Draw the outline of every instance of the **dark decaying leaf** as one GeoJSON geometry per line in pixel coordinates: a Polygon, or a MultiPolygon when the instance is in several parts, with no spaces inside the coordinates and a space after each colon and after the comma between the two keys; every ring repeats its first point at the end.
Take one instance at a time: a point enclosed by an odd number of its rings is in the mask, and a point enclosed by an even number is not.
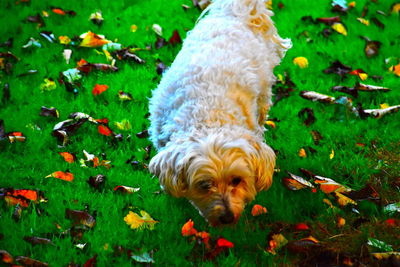
{"type": "Polygon", "coordinates": [[[95,218],[86,211],[66,209],[65,214],[66,218],[72,220],[75,225],[77,225],[81,224],[90,228],[92,228],[95,226],[96,222],[95,218]]]}
{"type": "Polygon", "coordinates": [[[2,103],[5,104],[10,100],[11,96],[10,88],[9,83],[5,83],[3,89],[3,94],[2,103]]]}
{"type": "Polygon", "coordinates": [[[115,193],[116,192],[125,193],[131,194],[136,192],[140,190],[140,188],[136,188],[127,186],[117,186],[113,189],[115,193]]]}
{"type": "Polygon", "coordinates": [[[54,245],[54,243],[49,239],[40,237],[30,236],[25,236],[23,239],[27,242],[33,245],[54,245]]]}
{"type": "Polygon", "coordinates": [[[144,156],[144,160],[146,160],[146,161],[150,159],[151,149],[152,151],[152,145],[149,145],[145,147],[144,150],[146,153],[145,158],[144,156]]]}
{"type": "Polygon", "coordinates": [[[321,22],[327,25],[331,25],[338,22],[341,22],[341,18],[338,16],[334,16],[336,17],[325,17],[317,18],[317,21],[320,22],[321,22]]]}
{"type": "Polygon", "coordinates": [[[4,139],[6,137],[4,125],[4,122],[1,118],[0,121],[0,140],[4,139]]]}
{"type": "Polygon", "coordinates": [[[13,44],[13,39],[11,36],[8,40],[3,43],[0,43],[0,47],[5,47],[12,48],[13,44]]]}
{"type": "Polygon", "coordinates": [[[38,26],[41,27],[45,26],[45,23],[43,19],[40,15],[41,14],[37,14],[33,16],[28,16],[26,20],[29,22],[34,23],[38,23],[38,26]]]}
{"type": "Polygon", "coordinates": [[[69,136],[75,133],[82,125],[84,123],[89,119],[86,118],[76,120],[72,119],[68,119],[59,123],[56,124],[53,129],[52,134],[53,136],[57,137],[60,142],[64,145],[69,141],[69,136]]]}
{"type": "Polygon", "coordinates": [[[353,87],[349,87],[343,86],[337,85],[339,86],[335,86],[331,88],[332,91],[336,91],[344,93],[351,95],[356,98],[358,97],[358,90],[353,87]]]}
{"type": "Polygon", "coordinates": [[[137,137],[142,139],[150,137],[149,136],[148,130],[144,130],[138,133],[136,133],[136,135],[137,137]]]}
{"type": "Polygon", "coordinates": [[[44,106],[42,106],[41,109],[40,116],[48,117],[52,117],[59,118],[59,111],[55,108],[54,107],[48,108],[44,106]]]}
{"type": "Polygon", "coordinates": [[[180,36],[178,31],[176,30],[174,30],[174,31],[168,42],[173,45],[176,45],[182,43],[182,40],[180,36]]]}
{"type": "Polygon", "coordinates": [[[371,92],[374,91],[378,91],[387,92],[391,90],[390,88],[384,87],[379,86],[371,85],[364,84],[357,82],[354,87],[356,90],[363,91],[367,91],[371,92]]]}
{"type": "Polygon", "coordinates": [[[106,71],[110,71],[114,72],[118,71],[118,68],[114,66],[108,64],[98,63],[86,63],[77,67],[78,70],[82,72],[87,74],[93,71],[94,70],[98,70],[106,72],[106,71]]]}
{"type": "Polygon", "coordinates": [[[21,219],[22,213],[22,206],[19,204],[17,204],[14,208],[14,210],[12,215],[12,219],[16,222],[17,222],[21,219]]]}
{"type": "Polygon", "coordinates": [[[350,72],[353,69],[349,66],[347,66],[343,64],[338,60],[335,60],[328,68],[324,70],[324,73],[328,74],[333,73],[337,74],[343,78],[346,74],[350,72]]]}
{"type": "Polygon", "coordinates": [[[25,72],[18,74],[17,77],[23,77],[36,74],[38,73],[38,70],[34,69],[30,69],[32,70],[29,70],[25,72]]]}
{"type": "Polygon", "coordinates": [[[379,41],[375,41],[367,40],[366,43],[364,50],[365,53],[368,58],[374,57],[374,56],[378,55],[379,51],[380,46],[381,48],[382,43],[379,41]]]}
{"type": "Polygon", "coordinates": [[[19,256],[15,258],[15,262],[16,262],[21,265],[27,267],[47,267],[48,265],[48,263],[45,263],[38,260],[23,256],[19,256]]]}
{"type": "Polygon", "coordinates": [[[12,53],[13,52],[7,51],[9,52],[0,52],[0,58],[5,58],[14,60],[12,61],[15,62],[19,61],[19,58],[12,53]]]}
{"type": "Polygon", "coordinates": [[[320,132],[316,131],[317,130],[312,130],[311,133],[312,134],[312,138],[313,140],[315,145],[319,145],[320,140],[323,138],[320,132]]]}
{"type": "Polygon", "coordinates": [[[157,35],[157,39],[155,43],[155,48],[158,49],[159,49],[167,45],[169,43],[162,37],[157,35]]]}
{"type": "Polygon", "coordinates": [[[289,241],[289,243],[287,245],[288,250],[294,253],[306,253],[316,249],[319,247],[321,247],[321,245],[315,238],[311,237],[308,237],[298,240],[289,241]]]}
{"type": "Polygon", "coordinates": [[[311,108],[304,108],[298,113],[299,119],[300,117],[303,121],[304,119],[304,124],[307,126],[309,126],[314,123],[316,119],[314,113],[313,109],[311,108]]]}
{"type": "Polygon", "coordinates": [[[359,190],[355,191],[351,191],[345,194],[347,195],[347,196],[356,201],[368,200],[372,200],[376,201],[380,199],[380,196],[376,189],[372,186],[372,185],[368,184],[359,190]]]}
{"type": "Polygon", "coordinates": [[[156,70],[157,74],[162,75],[164,71],[165,71],[167,67],[163,62],[159,61],[156,66],[156,70]]]}
{"type": "Polygon", "coordinates": [[[99,174],[95,176],[90,176],[88,181],[87,181],[89,185],[93,188],[97,190],[101,190],[103,189],[105,185],[106,177],[104,175],[100,174],[99,174]]]}
{"type": "Polygon", "coordinates": [[[142,59],[135,54],[131,52],[130,52],[129,48],[124,48],[126,49],[123,49],[115,51],[115,55],[116,54],[118,59],[121,60],[131,60],[139,64],[144,64],[145,62],[146,61],[142,59]]]}
{"type": "Polygon", "coordinates": [[[383,30],[385,27],[385,26],[380,20],[375,17],[372,17],[371,20],[374,24],[383,30]]]}

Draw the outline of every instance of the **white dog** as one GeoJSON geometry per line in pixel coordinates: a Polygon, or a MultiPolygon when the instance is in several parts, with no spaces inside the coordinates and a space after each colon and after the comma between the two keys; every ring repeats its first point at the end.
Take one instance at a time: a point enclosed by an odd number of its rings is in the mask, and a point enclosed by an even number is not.
{"type": "Polygon", "coordinates": [[[150,138],[159,153],[150,161],[149,170],[158,177],[163,188],[175,197],[186,197],[212,225],[228,224],[237,222],[246,204],[255,198],[256,193],[271,186],[275,162],[275,153],[264,141],[264,124],[271,102],[271,87],[275,80],[272,69],[279,64],[285,52],[291,45],[290,40],[280,38],[270,17],[274,14],[267,9],[263,0],[215,0],[203,13],[194,29],[188,33],[181,50],[172,65],[163,76],[158,88],[154,90],[150,101],[151,125],[149,129],[150,138]]]}

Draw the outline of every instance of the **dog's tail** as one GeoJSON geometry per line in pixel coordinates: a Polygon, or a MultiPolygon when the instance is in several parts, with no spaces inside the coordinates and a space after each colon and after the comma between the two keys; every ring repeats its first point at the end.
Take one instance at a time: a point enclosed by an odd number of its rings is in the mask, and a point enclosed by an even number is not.
{"type": "Polygon", "coordinates": [[[207,7],[200,16],[200,19],[207,13],[216,15],[233,16],[244,22],[256,32],[260,33],[266,38],[271,40],[280,46],[281,57],[292,46],[291,39],[284,39],[279,36],[272,20],[273,12],[267,9],[266,6],[265,0],[213,0],[212,4],[207,7]]]}

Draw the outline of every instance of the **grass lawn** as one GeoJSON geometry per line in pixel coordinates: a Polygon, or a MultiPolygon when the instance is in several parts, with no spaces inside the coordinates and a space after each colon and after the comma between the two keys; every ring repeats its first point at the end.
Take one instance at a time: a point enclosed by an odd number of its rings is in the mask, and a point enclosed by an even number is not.
{"type": "Polygon", "coordinates": [[[148,99],[160,80],[163,68],[171,64],[181,45],[178,38],[172,38],[176,29],[183,40],[201,12],[190,0],[102,1],[68,1],[2,0],[0,6],[0,121],[0,254],[3,265],[41,266],[25,257],[53,266],[132,266],[141,261],[160,266],[276,266],[347,266],[372,265],[389,266],[399,264],[399,254],[375,254],[379,252],[400,252],[400,113],[396,112],[377,118],[368,114],[368,110],[400,104],[400,20],[396,1],[360,0],[347,4],[347,11],[332,11],[331,1],[282,0],[273,2],[274,17],[280,36],[292,38],[293,46],[275,72],[279,82],[274,86],[275,104],[270,111],[265,141],[277,151],[277,169],[271,189],[258,195],[255,201],[248,206],[238,224],[232,227],[212,228],[185,199],[174,199],[161,191],[157,179],[151,176],[146,167],[154,153],[144,131],[148,128],[148,99]],[[96,33],[121,46],[108,44],[106,52],[100,47],[81,47],[80,35],[89,31],[96,33]],[[124,220],[130,211],[140,214],[143,209],[157,222],[134,230],[124,220]],[[200,236],[182,236],[181,228],[189,219],[193,220],[195,229],[209,233],[208,246],[200,236]],[[300,97],[301,91],[313,91],[335,97],[329,104],[300,97]],[[43,201],[28,200],[16,189],[28,189],[43,193],[43,201]],[[288,171],[312,182],[313,189],[288,178],[288,171]],[[71,182],[47,176],[59,171],[71,173],[74,178],[71,182]],[[53,132],[55,125],[66,120],[76,111],[92,116],[72,119],[53,132]],[[268,213],[252,217],[251,210],[255,203],[266,207],[268,213]],[[344,64],[340,69],[340,74],[323,72],[337,60],[344,64]],[[89,15],[100,10],[104,19],[100,26],[89,19],[89,15]],[[358,83],[392,89],[367,92],[358,83]],[[234,248],[217,247],[219,237],[233,242],[234,248]],[[302,68],[292,61],[298,57],[306,57],[309,66],[302,68]],[[96,96],[93,91],[96,85],[108,85],[108,89],[96,96]],[[333,179],[331,186],[308,172],[333,179]],[[74,156],[69,164],[59,152],[70,152],[74,156]],[[131,194],[116,186],[140,188],[131,194]],[[333,25],[332,20],[316,19],[339,16],[341,21],[333,25]],[[286,181],[300,190],[291,190],[281,182],[286,181]],[[162,38],[153,29],[156,23],[162,30],[162,38]],[[341,85],[346,92],[332,91],[332,87],[341,85]],[[72,52],[68,63],[62,54],[72,52]],[[41,112],[41,106],[58,110],[41,112]],[[114,64],[118,68],[93,63],[114,64]],[[128,47],[132,50],[115,51],[128,47]],[[7,258],[8,252],[14,259],[7,258]]]}

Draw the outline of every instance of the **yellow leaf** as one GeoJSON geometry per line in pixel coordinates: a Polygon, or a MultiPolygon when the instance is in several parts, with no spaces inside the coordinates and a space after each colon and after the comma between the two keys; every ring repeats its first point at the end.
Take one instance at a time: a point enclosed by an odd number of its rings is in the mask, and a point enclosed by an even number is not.
{"type": "Polygon", "coordinates": [[[363,24],[367,26],[369,26],[369,20],[362,18],[357,18],[358,21],[363,24]]]}
{"type": "Polygon", "coordinates": [[[49,17],[49,13],[47,11],[43,10],[42,9],[42,13],[43,17],[49,17]]]}
{"type": "Polygon", "coordinates": [[[395,3],[397,4],[393,4],[391,9],[392,13],[399,13],[400,11],[400,3],[395,3]]]}
{"type": "Polygon", "coordinates": [[[332,148],[331,155],[330,153],[329,157],[331,160],[334,158],[335,154],[334,150],[332,148]]]}
{"type": "Polygon", "coordinates": [[[71,41],[71,39],[67,36],[59,36],[59,38],[60,44],[64,44],[66,45],[70,43],[71,41]]]}
{"type": "Polygon", "coordinates": [[[307,68],[308,66],[308,62],[307,58],[303,57],[297,57],[293,59],[293,63],[301,68],[307,68]]]}
{"type": "Polygon", "coordinates": [[[80,45],[78,46],[85,47],[100,47],[106,44],[112,42],[104,38],[104,36],[95,34],[95,33],[89,31],[89,32],[83,34],[79,37],[83,39],[80,45]]]}
{"type": "Polygon", "coordinates": [[[337,199],[338,204],[341,206],[347,206],[345,205],[350,204],[357,205],[357,203],[352,199],[348,197],[343,194],[336,191],[337,192],[334,192],[335,195],[337,199]]]}
{"type": "Polygon", "coordinates": [[[271,238],[268,243],[269,243],[269,246],[266,248],[266,252],[270,253],[274,255],[276,254],[276,250],[280,249],[288,243],[288,240],[281,234],[275,234],[271,236],[271,238]]]}
{"type": "Polygon", "coordinates": [[[42,92],[45,91],[51,91],[56,89],[57,87],[57,86],[54,80],[46,78],[45,78],[43,83],[40,85],[40,89],[42,92]]]}
{"type": "Polygon", "coordinates": [[[138,214],[131,211],[124,217],[124,221],[129,225],[130,225],[131,229],[142,229],[147,228],[151,230],[153,230],[155,224],[159,222],[157,221],[156,221],[146,212],[142,210],[140,212],[141,217],[138,214]]]}
{"type": "Polygon", "coordinates": [[[265,2],[265,4],[266,8],[272,10],[273,9],[272,4],[273,4],[273,0],[269,0],[265,2]]]}
{"type": "Polygon", "coordinates": [[[363,81],[367,79],[368,78],[368,74],[364,73],[359,73],[358,75],[361,80],[363,81]]]}
{"type": "Polygon", "coordinates": [[[390,107],[388,103],[382,103],[384,104],[380,104],[380,108],[382,109],[389,108],[390,107]]]}
{"type": "Polygon", "coordinates": [[[307,156],[306,152],[304,148],[301,148],[298,153],[299,156],[303,158],[307,157],[307,156]]]}
{"type": "Polygon", "coordinates": [[[120,122],[116,122],[114,123],[116,127],[120,130],[126,131],[131,129],[131,125],[129,121],[125,119],[124,119],[120,122]]]}
{"type": "Polygon", "coordinates": [[[130,26],[130,31],[132,32],[136,32],[138,28],[137,25],[134,24],[130,26]]]}
{"type": "Polygon", "coordinates": [[[335,23],[331,26],[334,30],[343,35],[347,36],[347,31],[343,24],[338,22],[335,23]]]}
{"type": "Polygon", "coordinates": [[[264,123],[267,125],[271,127],[272,128],[276,128],[276,126],[274,122],[270,120],[268,120],[264,123]]]}

